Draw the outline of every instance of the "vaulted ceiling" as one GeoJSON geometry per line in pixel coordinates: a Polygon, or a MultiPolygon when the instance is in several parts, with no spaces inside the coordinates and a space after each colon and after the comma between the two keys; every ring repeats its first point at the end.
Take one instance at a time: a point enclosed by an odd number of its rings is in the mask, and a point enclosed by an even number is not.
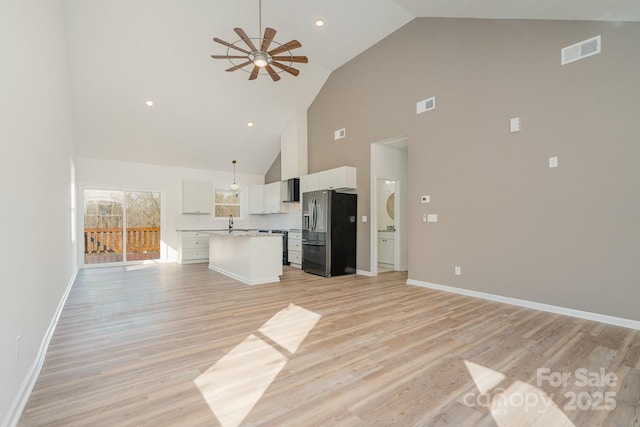
{"type": "Polygon", "coordinates": [[[293,53],[308,56],[309,63],[295,66],[301,71],[298,78],[282,72],[280,81],[274,82],[265,74],[250,82],[246,71],[224,72],[231,66],[228,61],[210,59],[211,54],[226,54],[227,48],[212,41],[214,36],[232,43],[239,39],[232,29],[241,26],[251,38],[258,38],[259,26],[258,0],[65,0],[77,152],[77,156],[216,170],[231,170],[231,159],[238,159],[238,172],[264,174],[280,151],[280,132],[292,112],[307,109],[332,71],[416,17],[465,17],[515,19],[558,19],[640,21],[640,3],[636,0],[522,0],[515,2],[500,0],[262,0],[262,28],[268,26],[278,30],[275,40],[281,44],[296,38],[303,45],[293,53]],[[318,17],[327,22],[321,30],[313,25],[318,17]],[[147,99],[155,102],[153,107],[145,106],[147,99]],[[253,128],[246,127],[249,120],[256,124],[253,128]]]}

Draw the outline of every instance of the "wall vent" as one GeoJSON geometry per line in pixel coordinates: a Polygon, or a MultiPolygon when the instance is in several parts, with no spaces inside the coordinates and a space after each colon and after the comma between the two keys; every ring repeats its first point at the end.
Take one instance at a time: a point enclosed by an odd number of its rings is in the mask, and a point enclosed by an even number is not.
{"type": "Polygon", "coordinates": [[[601,37],[599,34],[598,36],[585,40],[570,46],[566,47],[561,50],[561,66],[590,56],[601,53],[601,37]]]}
{"type": "Polygon", "coordinates": [[[420,114],[433,109],[435,108],[435,97],[433,97],[420,101],[416,103],[416,114],[420,114]]]}
{"type": "Polygon", "coordinates": [[[337,140],[344,138],[345,138],[346,134],[346,130],[347,129],[343,128],[339,130],[336,130],[334,135],[334,139],[337,140]]]}

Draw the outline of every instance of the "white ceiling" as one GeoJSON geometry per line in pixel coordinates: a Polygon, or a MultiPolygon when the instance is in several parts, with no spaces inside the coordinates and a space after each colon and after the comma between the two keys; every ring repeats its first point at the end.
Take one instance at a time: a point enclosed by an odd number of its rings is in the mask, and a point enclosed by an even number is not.
{"type": "Polygon", "coordinates": [[[81,157],[109,159],[216,170],[232,170],[231,159],[238,159],[237,172],[264,174],[280,151],[280,131],[295,109],[307,109],[332,71],[418,16],[536,19],[563,19],[640,21],[640,2],[633,0],[350,0],[295,1],[291,0],[263,0],[261,24],[277,29],[276,42],[283,43],[295,38],[303,44],[294,54],[309,56],[309,64],[297,64],[301,72],[297,78],[283,72],[281,81],[273,82],[266,74],[248,82],[249,74],[241,70],[229,73],[223,71],[231,65],[225,60],[212,60],[210,54],[226,54],[226,48],[212,41],[214,36],[232,43],[238,39],[232,28],[241,26],[250,37],[258,37],[258,0],[66,0],[68,38],[73,95],[77,153],[81,157]],[[312,24],[319,16],[327,21],[326,27],[319,30],[312,24]],[[148,98],[156,103],[152,109],[143,104],[148,98]],[[256,122],[255,128],[246,128],[249,120],[256,122]]]}

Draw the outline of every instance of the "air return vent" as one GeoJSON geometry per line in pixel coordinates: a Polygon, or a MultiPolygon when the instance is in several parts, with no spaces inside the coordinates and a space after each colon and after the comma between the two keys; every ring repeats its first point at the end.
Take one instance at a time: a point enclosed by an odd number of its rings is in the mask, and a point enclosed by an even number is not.
{"type": "Polygon", "coordinates": [[[343,128],[339,130],[336,130],[334,133],[334,140],[338,140],[346,137],[346,130],[347,129],[343,128]]]}
{"type": "Polygon", "coordinates": [[[433,109],[435,108],[435,97],[433,97],[420,101],[416,103],[416,114],[420,114],[433,109]]]}
{"type": "Polygon", "coordinates": [[[570,46],[566,47],[561,50],[561,66],[590,56],[600,53],[601,49],[601,37],[599,34],[598,36],[585,40],[570,46]]]}

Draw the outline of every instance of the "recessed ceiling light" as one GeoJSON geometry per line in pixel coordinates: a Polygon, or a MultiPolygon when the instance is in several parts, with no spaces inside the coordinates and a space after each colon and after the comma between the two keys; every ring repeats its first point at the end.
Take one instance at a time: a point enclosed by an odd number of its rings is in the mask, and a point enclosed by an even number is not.
{"type": "Polygon", "coordinates": [[[252,121],[248,121],[247,123],[247,127],[251,128],[254,127],[255,123],[252,121]]]}
{"type": "Polygon", "coordinates": [[[154,106],[154,102],[151,100],[147,100],[146,99],[145,104],[148,107],[152,107],[154,106]]]}
{"type": "Polygon", "coordinates": [[[314,24],[317,28],[321,28],[324,27],[325,23],[326,22],[322,19],[320,18],[316,20],[314,24]]]}

